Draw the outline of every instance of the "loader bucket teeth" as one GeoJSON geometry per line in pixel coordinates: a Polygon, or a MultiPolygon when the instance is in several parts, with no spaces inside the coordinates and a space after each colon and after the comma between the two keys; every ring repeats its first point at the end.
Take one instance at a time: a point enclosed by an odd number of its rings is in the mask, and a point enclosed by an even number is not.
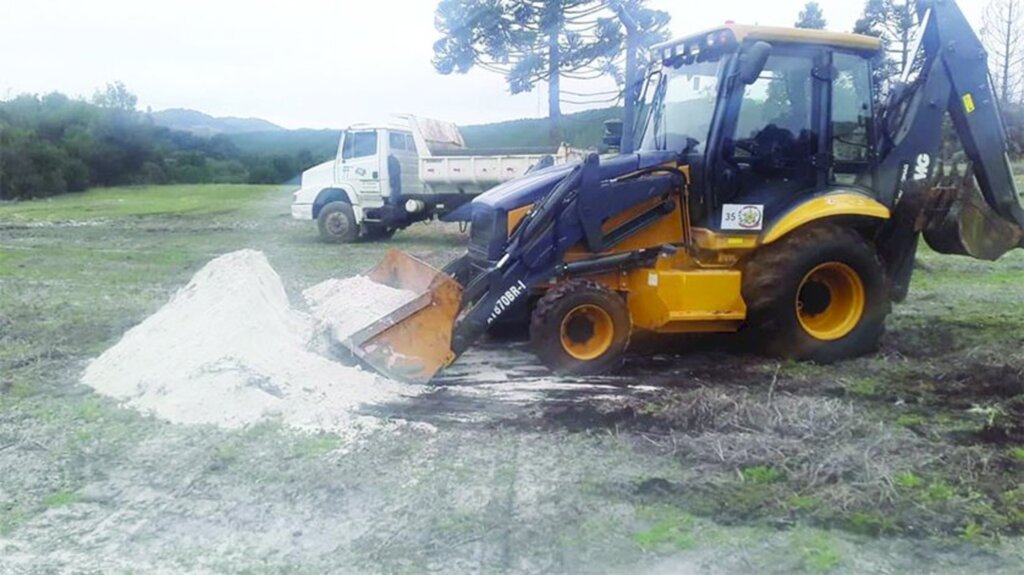
{"type": "Polygon", "coordinates": [[[396,250],[390,250],[380,264],[367,274],[368,278],[383,285],[420,294],[415,300],[376,322],[342,343],[360,360],[387,377],[412,383],[426,383],[454,360],[451,344],[453,328],[461,306],[462,288],[460,284],[442,272],[415,258],[396,250]]]}

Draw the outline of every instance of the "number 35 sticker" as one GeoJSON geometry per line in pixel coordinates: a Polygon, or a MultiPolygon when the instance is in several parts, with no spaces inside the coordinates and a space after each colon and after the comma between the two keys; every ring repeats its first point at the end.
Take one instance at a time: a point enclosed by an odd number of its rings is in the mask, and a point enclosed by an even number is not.
{"type": "Polygon", "coordinates": [[[721,230],[758,231],[762,231],[764,224],[764,205],[748,205],[726,204],[723,207],[721,230]]]}

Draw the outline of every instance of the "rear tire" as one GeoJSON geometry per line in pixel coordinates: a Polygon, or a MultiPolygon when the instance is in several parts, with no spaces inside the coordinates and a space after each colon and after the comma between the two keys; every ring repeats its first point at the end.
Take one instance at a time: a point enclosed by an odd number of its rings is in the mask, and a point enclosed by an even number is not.
{"type": "Polygon", "coordinates": [[[345,202],[336,201],[328,204],[322,208],[317,219],[320,236],[325,241],[332,243],[353,243],[359,238],[359,227],[352,206],[345,202]]]}
{"type": "Polygon", "coordinates": [[[596,375],[606,373],[619,367],[629,343],[632,327],[629,312],[625,302],[619,294],[594,282],[584,281],[570,281],[549,291],[538,303],[532,315],[530,331],[532,349],[542,363],[556,373],[572,375],[596,375]]]}
{"type": "Polygon", "coordinates": [[[792,359],[831,363],[876,352],[891,307],[890,288],[884,267],[873,246],[854,230],[833,225],[820,225],[796,232],[774,244],[761,248],[746,265],[743,276],[743,295],[748,307],[748,321],[755,343],[769,355],[792,359]]]}

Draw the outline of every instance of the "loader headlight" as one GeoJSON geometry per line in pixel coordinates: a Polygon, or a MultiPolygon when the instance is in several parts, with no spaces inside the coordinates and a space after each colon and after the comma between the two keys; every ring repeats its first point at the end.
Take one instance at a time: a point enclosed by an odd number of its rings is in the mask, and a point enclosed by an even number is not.
{"type": "Polygon", "coordinates": [[[501,255],[507,235],[504,229],[504,221],[494,209],[474,206],[470,234],[469,250],[471,255],[475,259],[486,261],[496,261],[501,255]]]}

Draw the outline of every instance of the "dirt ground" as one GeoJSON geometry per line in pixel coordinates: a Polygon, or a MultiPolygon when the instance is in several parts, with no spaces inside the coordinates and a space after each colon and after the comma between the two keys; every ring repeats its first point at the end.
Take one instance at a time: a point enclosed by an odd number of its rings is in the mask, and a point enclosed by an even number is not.
{"type": "Polygon", "coordinates": [[[210,258],[242,247],[264,250],[293,293],[325,279],[362,273],[393,246],[440,265],[457,255],[465,239],[456,229],[424,226],[400,233],[390,245],[330,246],[317,242],[313,227],[287,218],[288,193],[267,188],[199,187],[180,191],[190,201],[170,202],[160,189],[114,191],[37,205],[0,206],[0,573],[465,573],[1021,573],[1024,559],[1024,252],[992,265],[924,253],[909,303],[896,308],[880,355],[829,367],[783,363],[737,352],[737,337],[643,341],[619,375],[582,380],[552,378],[515,340],[487,341],[446,374],[432,392],[394,404],[365,406],[363,412],[389,422],[352,444],[330,435],[303,435],[271,423],[235,431],[167,424],[120,407],[77,383],[85,363],[158,308],[210,258]],[[231,198],[203,211],[203,195],[231,198]]]}

